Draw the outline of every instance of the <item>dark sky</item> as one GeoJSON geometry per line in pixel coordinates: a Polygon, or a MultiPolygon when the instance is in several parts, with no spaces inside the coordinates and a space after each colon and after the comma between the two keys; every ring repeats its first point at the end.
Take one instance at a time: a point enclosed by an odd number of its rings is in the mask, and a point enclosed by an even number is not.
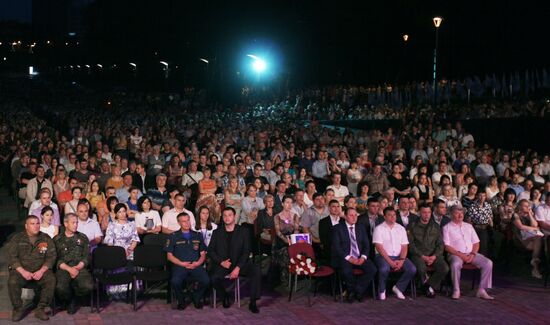
{"type": "MultiPolygon", "coordinates": [[[[274,59],[280,72],[292,74],[298,78],[323,82],[373,82],[430,79],[435,35],[432,17],[439,14],[445,18],[439,33],[439,76],[453,78],[476,74],[511,72],[517,69],[549,67],[548,49],[550,37],[548,19],[550,13],[548,1],[478,0],[448,1],[422,0],[366,1],[285,0],[269,1],[254,0],[232,1],[211,0],[191,1],[169,0],[97,0],[85,15],[87,23],[81,36],[88,45],[82,60],[146,60],[149,54],[159,51],[169,61],[185,60],[199,56],[218,57],[227,66],[236,69],[243,54],[249,52],[264,53],[274,59]],[[406,45],[402,39],[404,32],[411,36],[406,45]]],[[[6,18],[30,21],[30,0],[0,0],[0,19],[6,18]]],[[[71,59],[79,58],[71,54],[71,59]]]]}
{"type": "Polygon", "coordinates": [[[21,22],[31,22],[31,4],[32,0],[0,0],[0,20],[13,20],[21,22]]]}

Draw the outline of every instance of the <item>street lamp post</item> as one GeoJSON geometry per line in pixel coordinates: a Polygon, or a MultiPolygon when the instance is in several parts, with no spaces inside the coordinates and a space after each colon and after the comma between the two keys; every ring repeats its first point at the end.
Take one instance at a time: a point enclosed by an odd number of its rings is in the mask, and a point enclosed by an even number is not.
{"type": "Polygon", "coordinates": [[[437,106],[437,60],[438,38],[438,31],[443,19],[442,17],[435,17],[434,16],[433,21],[435,28],[436,33],[435,34],[435,46],[434,50],[433,71],[433,107],[436,108],[437,106]]]}
{"type": "Polygon", "coordinates": [[[405,34],[402,36],[404,43],[403,62],[403,67],[402,69],[404,77],[403,79],[406,81],[408,77],[409,73],[407,63],[407,46],[409,38],[409,34],[405,34]]]}
{"type": "Polygon", "coordinates": [[[161,63],[164,67],[163,69],[165,73],[165,79],[169,78],[168,77],[169,71],[169,65],[168,63],[164,61],[160,61],[160,65],[161,63]]]}
{"type": "Polygon", "coordinates": [[[208,60],[204,58],[199,58],[200,61],[206,64],[206,86],[208,93],[210,90],[210,83],[209,66],[209,60],[208,60]]]}

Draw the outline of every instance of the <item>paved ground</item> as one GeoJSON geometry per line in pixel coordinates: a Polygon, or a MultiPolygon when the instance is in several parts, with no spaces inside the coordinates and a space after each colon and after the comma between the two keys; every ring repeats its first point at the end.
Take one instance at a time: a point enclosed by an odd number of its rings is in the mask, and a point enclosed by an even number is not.
{"type": "MultiPolygon", "coordinates": [[[[418,323],[431,324],[462,324],[466,323],[517,324],[550,324],[550,288],[545,289],[540,281],[534,281],[525,277],[515,277],[500,274],[504,271],[501,267],[495,274],[495,287],[491,292],[497,299],[493,301],[485,301],[475,298],[473,291],[469,291],[470,281],[466,276],[463,283],[463,298],[459,301],[454,301],[447,297],[439,296],[433,300],[422,297],[412,300],[400,301],[391,296],[385,301],[375,301],[370,298],[363,303],[345,304],[334,302],[331,297],[324,295],[313,298],[313,307],[307,307],[307,300],[303,291],[298,293],[291,303],[287,302],[286,292],[274,293],[265,292],[259,303],[261,311],[259,315],[248,313],[247,300],[243,291],[243,303],[241,308],[233,306],[229,309],[207,307],[199,311],[190,306],[183,311],[174,311],[160,298],[143,301],[140,309],[135,313],[131,306],[122,302],[111,303],[99,313],[91,314],[88,307],[80,309],[76,315],[70,316],[64,311],[58,313],[50,320],[56,324],[113,324],[148,324],[200,323],[205,324],[309,324],[414,324],[418,323]]],[[[6,289],[7,277],[5,248],[0,248],[0,324],[11,324],[11,308],[6,289]]],[[[14,204],[9,197],[0,194],[0,225],[17,222],[14,204]]],[[[25,324],[33,324],[44,323],[34,318],[32,312],[20,323],[25,324]]]]}

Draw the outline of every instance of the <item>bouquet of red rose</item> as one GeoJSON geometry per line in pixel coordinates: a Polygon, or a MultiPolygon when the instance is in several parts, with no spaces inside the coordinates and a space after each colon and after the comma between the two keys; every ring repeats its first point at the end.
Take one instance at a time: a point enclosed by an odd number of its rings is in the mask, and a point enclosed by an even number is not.
{"type": "Polygon", "coordinates": [[[308,257],[305,253],[301,253],[290,259],[289,270],[290,273],[294,273],[298,275],[309,275],[314,274],[317,268],[317,264],[312,258],[308,257]]]}

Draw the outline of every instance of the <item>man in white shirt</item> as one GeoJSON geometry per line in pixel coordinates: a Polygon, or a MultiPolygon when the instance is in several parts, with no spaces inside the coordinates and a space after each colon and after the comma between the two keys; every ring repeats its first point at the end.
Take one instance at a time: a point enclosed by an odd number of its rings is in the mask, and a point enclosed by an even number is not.
{"type": "Polygon", "coordinates": [[[375,260],[379,275],[379,300],[386,300],[386,281],[390,271],[398,272],[402,273],[397,283],[392,289],[398,299],[405,299],[403,293],[406,289],[409,283],[413,280],[416,273],[416,266],[407,258],[409,240],[405,228],[396,222],[396,210],[392,207],[387,207],[384,211],[384,222],[376,227],[373,234],[373,242],[375,245],[377,253],[375,260]]]}
{"type": "Polygon", "coordinates": [[[181,227],[177,221],[177,216],[181,213],[185,212],[186,214],[190,216],[191,229],[195,229],[196,222],[193,213],[185,208],[186,199],[184,195],[179,193],[174,196],[174,208],[169,210],[163,215],[162,220],[162,233],[166,234],[170,234],[181,229],[181,227]]]}
{"type": "Polygon", "coordinates": [[[339,184],[341,183],[341,175],[338,173],[334,173],[332,176],[332,183],[331,185],[327,187],[327,189],[331,189],[334,191],[335,197],[339,202],[341,206],[343,206],[345,197],[349,195],[349,191],[347,187],[343,185],[339,184]]]}
{"type": "Polygon", "coordinates": [[[190,161],[188,165],[188,169],[187,173],[183,175],[181,184],[185,187],[190,187],[195,184],[199,184],[197,183],[204,178],[204,176],[202,172],[198,170],[198,166],[197,162],[193,161],[190,161]]]}
{"type": "Polygon", "coordinates": [[[40,222],[42,222],[41,217],[41,211],[44,207],[48,206],[52,208],[54,213],[52,221],[52,224],[56,226],[61,226],[60,219],[59,209],[57,204],[51,201],[51,192],[48,188],[44,188],[40,190],[39,199],[34,201],[30,206],[29,210],[29,214],[34,215],[39,218],[40,222]]]}
{"type": "Polygon", "coordinates": [[[481,269],[481,277],[478,291],[476,296],[483,299],[490,300],[495,299],[486,292],[487,289],[492,287],[492,271],[493,265],[492,261],[481,254],[478,254],[479,246],[479,239],[472,225],[464,222],[464,207],[456,205],[451,208],[451,217],[452,221],[443,228],[443,240],[445,245],[445,249],[448,253],[448,259],[451,271],[451,275],[453,283],[453,291],[452,298],[456,300],[460,298],[460,277],[463,264],[472,264],[481,269]]]}
{"type": "Polygon", "coordinates": [[[89,247],[91,253],[102,240],[103,234],[101,230],[98,222],[90,218],[89,217],[89,209],[87,203],[79,203],[77,206],[77,212],[78,222],[77,231],[82,233],[88,237],[89,243],[89,247]]]}
{"type": "Polygon", "coordinates": [[[482,155],[481,159],[481,163],[477,166],[474,172],[476,177],[477,182],[481,184],[487,184],[489,178],[496,175],[494,168],[488,163],[488,159],[487,155],[482,155]]]}
{"type": "Polygon", "coordinates": [[[535,219],[536,219],[541,230],[546,236],[550,235],[550,195],[546,195],[545,199],[545,203],[538,206],[535,210],[535,219]]]}
{"type": "Polygon", "coordinates": [[[446,162],[440,161],[438,167],[438,171],[432,174],[432,182],[434,189],[434,190],[439,189],[440,185],[439,187],[440,180],[443,175],[447,175],[452,180],[452,176],[448,169],[446,162]]]}

